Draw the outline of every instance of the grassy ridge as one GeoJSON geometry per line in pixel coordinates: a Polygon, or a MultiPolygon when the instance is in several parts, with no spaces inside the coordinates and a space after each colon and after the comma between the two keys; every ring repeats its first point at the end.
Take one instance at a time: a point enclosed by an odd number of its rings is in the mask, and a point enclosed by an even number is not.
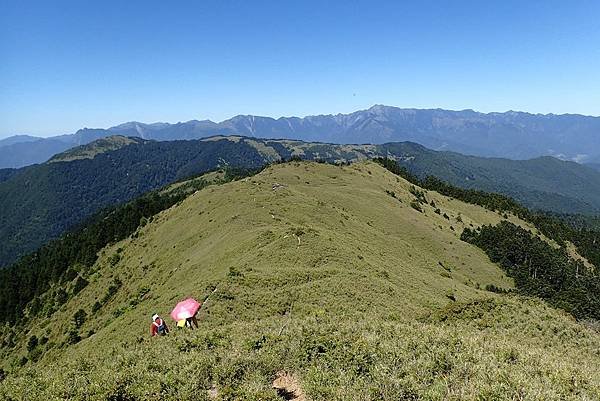
{"type": "Polygon", "coordinates": [[[131,340],[101,348],[84,347],[48,367],[27,368],[17,376],[9,376],[0,386],[0,395],[7,399],[32,400],[62,399],[103,400],[112,399],[149,400],[158,398],[166,400],[282,400],[271,384],[279,372],[287,372],[297,379],[305,395],[311,400],[497,400],[592,400],[600,398],[600,383],[597,373],[598,335],[535,300],[509,299],[457,304],[421,322],[388,319],[374,311],[353,316],[317,315],[302,318],[285,316],[249,322],[244,321],[222,325],[203,324],[200,330],[193,332],[176,332],[166,338],[131,340]]]}
{"type": "Polygon", "coordinates": [[[562,216],[545,212],[533,212],[520,204],[513,199],[504,195],[477,190],[460,188],[447,183],[434,176],[428,176],[423,179],[417,177],[393,160],[385,158],[378,158],[374,160],[390,171],[419,186],[473,204],[479,205],[489,210],[504,214],[510,213],[531,224],[543,234],[554,241],[559,245],[565,247],[569,247],[569,242],[575,245],[579,254],[596,266],[600,265],[600,249],[597,245],[600,241],[600,231],[593,228],[593,218],[587,218],[583,216],[562,216]]]}
{"type": "Polygon", "coordinates": [[[373,162],[338,167],[312,163],[291,163],[272,167],[255,176],[224,185],[205,188],[160,214],[131,237],[104,249],[86,278],[90,283],[49,318],[33,318],[27,336],[17,338],[13,349],[2,351],[8,376],[0,385],[0,394],[17,399],[207,399],[216,392],[216,399],[281,399],[271,385],[278,372],[287,371],[297,379],[307,397],[314,400],[417,399],[594,399],[600,397],[600,384],[597,374],[599,335],[562,313],[533,300],[494,294],[483,290],[488,284],[511,289],[514,283],[481,250],[460,240],[462,229],[506,220],[533,229],[528,223],[416,187],[373,162]],[[202,299],[213,293],[201,311],[201,329],[194,332],[180,332],[161,339],[148,339],[149,316],[156,312],[166,316],[177,300],[190,296],[202,299]],[[48,339],[32,348],[41,358],[38,363],[17,367],[32,335],[48,339]],[[68,347],[74,317],[80,308],[88,314],[77,329],[83,340],[68,347]],[[121,284],[100,308],[92,312],[96,300],[104,298],[117,279],[121,284]]]}
{"type": "Polygon", "coordinates": [[[550,158],[521,161],[472,157],[448,152],[437,152],[411,142],[374,145],[340,145],[321,143],[309,143],[292,140],[273,140],[233,136],[218,136],[203,140],[158,142],[120,137],[102,139],[55,156],[51,162],[15,170],[0,170],[0,266],[6,267],[19,258],[60,235],[104,207],[120,204],[179,179],[227,165],[254,167],[298,155],[307,160],[354,161],[386,156],[394,159],[420,177],[433,175],[459,187],[502,193],[512,197],[530,208],[567,213],[597,213],[600,209],[600,174],[587,167],[550,158]]]}

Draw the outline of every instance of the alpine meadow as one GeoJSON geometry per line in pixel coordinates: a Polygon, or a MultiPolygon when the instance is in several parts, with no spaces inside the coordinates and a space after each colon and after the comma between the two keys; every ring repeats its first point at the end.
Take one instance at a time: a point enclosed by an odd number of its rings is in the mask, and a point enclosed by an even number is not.
{"type": "MultiPolygon", "coordinates": [[[[6,326],[5,371],[17,370],[2,381],[3,396],[18,399],[148,399],[159,396],[168,399],[282,399],[272,383],[283,374],[308,399],[472,399],[483,398],[570,399],[594,399],[600,397],[598,331],[523,291],[478,248],[460,239],[462,230],[506,222],[539,235],[539,231],[528,222],[420,188],[373,162],[341,166],[301,162],[274,165],[259,173],[230,183],[209,185],[152,218],[127,238],[102,249],[94,265],[81,267],[75,279],[54,283],[41,298],[41,311],[23,316],[28,330],[17,333],[6,326]],[[146,317],[155,312],[167,314],[165,307],[187,295],[206,300],[200,312],[200,330],[173,333],[157,340],[146,336],[146,317]],[[65,291],[67,300],[55,310],[60,292],[65,291]],[[88,283],[83,289],[75,289],[81,276],[88,283]]],[[[542,235],[551,249],[557,244],[542,235]]]]}
{"type": "Polygon", "coordinates": [[[600,401],[600,2],[445,2],[351,1],[118,1],[89,2],[24,0],[0,6],[0,401],[600,401]]]}

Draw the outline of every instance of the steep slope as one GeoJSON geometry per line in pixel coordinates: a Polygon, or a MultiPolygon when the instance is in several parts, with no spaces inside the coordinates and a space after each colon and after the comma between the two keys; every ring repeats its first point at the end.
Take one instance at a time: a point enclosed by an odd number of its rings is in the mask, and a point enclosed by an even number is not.
{"type": "Polygon", "coordinates": [[[18,170],[16,169],[0,169],[0,182],[6,181],[8,179],[12,176],[17,173],[18,170]]]}
{"type": "Polygon", "coordinates": [[[103,207],[126,201],[146,191],[160,187],[170,182],[226,164],[254,167],[270,162],[297,156],[308,160],[353,161],[385,156],[395,159],[419,176],[435,175],[457,186],[502,193],[513,197],[529,207],[565,213],[598,213],[600,209],[600,173],[581,165],[548,157],[525,161],[471,157],[449,152],[437,152],[413,143],[392,143],[380,145],[339,145],[288,140],[271,140],[234,136],[218,136],[196,141],[157,142],[115,136],[110,139],[102,139],[55,156],[50,163],[14,170],[0,170],[0,266],[6,266],[17,258],[55,237],[103,207]]]}
{"type": "MultiPolygon", "coordinates": [[[[88,399],[292,399],[272,388],[272,382],[285,373],[312,400],[425,399],[594,399],[600,396],[600,382],[597,373],[599,335],[537,301],[493,294],[479,289],[488,284],[510,289],[512,283],[479,249],[459,240],[461,228],[499,222],[500,215],[428,191],[424,196],[449,216],[448,220],[425,204],[421,213],[411,206],[416,188],[372,162],[340,167],[311,163],[291,163],[274,166],[253,177],[225,185],[207,187],[159,215],[130,238],[104,249],[98,262],[85,274],[90,284],[49,317],[32,319],[5,361],[5,368],[24,355],[25,342],[33,336],[46,340],[30,349],[29,357],[45,353],[38,365],[14,371],[0,384],[0,394],[35,400],[53,398],[88,399]],[[201,328],[194,332],[173,332],[167,338],[148,339],[149,316],[156,312],[166,317],[173,304],[189,295],[201,300],[209,296],[200,314],[201,328]],[[85,338],[76,345],[66,346],[73,330],[85,338]],[[72,319],[81,308],[87,316],[75,329],[72,319]]],[[[512,216],[510,221],[527,226],[512,216]]]]}
{"type": "MultiPolygon", "coordinates": [[[[408,109],[379,105],[366,109],[347,114],[273,118],[249,115],[239,115],[219,123],[194,120],[177,124],[159,123],[149,124],[131,122],[107,129],[81,129],[74,134],[45,139],[40,142],[51,144],[69,143],[70,147],[85,144],[102,137],[114,135],[136,136],[145,139],[166,140],[197,139],[217,135],[237,135],[279,139],[284,138],[316,142],[370,144],[380,144],[388,142],[412,141],[436,150],[447,150],[479,156],[525,159],[547,155],[579,162],[598,162],[599,147],[600,117],[576,115],[533,114],[510,111],[503,113],[481,113],[470,110],[454,111],[438,109],[408,109]]],[[[35,145],[25,143],[13,148],[13,156],[0,150],[0,167],[20,167],[27,164],[44,162],[50,155],[35,145]]],[[[64,147],[57,152],[68,149],[64,147]]]]}
{"type": "Polygon", "coordinates": [[[252,167],[262,166],[267,160],[254,147],[229,141],[189,142],[184,141],[166,142],[145,141],[126,146],[114,151],[99,153],[92,158],[46,163],[21,169],[0,184],[0,266],[5,266],[20,256],[35,249],[51,239],[56,237],[102,208],[127,201],[148,191],[189,176],[215,169],[220,165],[252,167]]]}
{"type": "Polygon", "coordinates": [[[514,198],[529,208],[566,213],[578,213],[591,214],[600,212],[600,174],[588,167],[572,162],[563,161],[552,157],[544,157],[528,160],[512,160],[497,158],[484,158],[469,156],[451,152],[436,152],[415,144],[405,143],[381,145],[389,155],[415,174],[421,177],[433,175],[462,188],[475,189],[504,194],[514,198]]]}

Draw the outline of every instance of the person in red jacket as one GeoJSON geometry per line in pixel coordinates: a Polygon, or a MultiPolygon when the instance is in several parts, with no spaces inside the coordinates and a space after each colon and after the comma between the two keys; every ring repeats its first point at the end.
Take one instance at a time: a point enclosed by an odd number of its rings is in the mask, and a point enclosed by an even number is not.
{"type": "Polygon", "coordinates": [[[160,318],[158,314],[154,314],[152,317],[151,334],[153,337],[157,335],[163,336],[170,332],[167,326],[165,321],[161,318],[160,318]]]}

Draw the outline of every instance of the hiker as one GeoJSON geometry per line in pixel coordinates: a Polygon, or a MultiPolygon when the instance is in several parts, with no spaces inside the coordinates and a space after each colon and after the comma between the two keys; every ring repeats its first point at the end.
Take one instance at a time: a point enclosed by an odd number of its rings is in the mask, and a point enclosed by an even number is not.
{"type": "Polygon", "coordinates": [[[199,327],[196,315],[194,315],[194,316],[177,321],[177,327],[181,328],[186,327],[191,328],[189,329],[197,328],[199,327]]]}
{"type": "Polygon", "coordinates": [[[197,313],[191,317],[186,319],[186,326],[192,329],[195,327],[196,328],[200,327],[198,326],[197,313]]]}
{"type": "Polygon", "coordinates": [[[177,322],[177,327],[184,328],[182,327],[194,328],[198,328],[198,321],[196,317],[201,306],[201,303],[196,300],[192,298],[187,298],[177,304],[170,314],[174,321],[177,322]]]}
{"type": "Polygon", "coordinates": [[[157,335],[163,336],[170,332],[167,326],[165,321],[161,318],[160,318],[158,314],[155,314],[152,316],[151,335],[153,337],[157,335]]]}

